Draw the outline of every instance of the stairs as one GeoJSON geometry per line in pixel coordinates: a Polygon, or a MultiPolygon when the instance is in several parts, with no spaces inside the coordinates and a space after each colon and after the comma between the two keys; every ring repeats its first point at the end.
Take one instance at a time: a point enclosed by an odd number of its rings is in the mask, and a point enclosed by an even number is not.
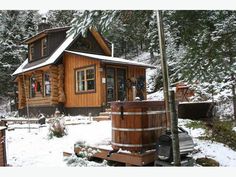
{"type": "Polygon", "coordinates": [[[106,107],[105,112],[101,112],[100,111],[99,116],[93,117],[94,122],[95,121],[98,121],[111,120],[111,114],[110,116],[111,110],[111,108],[107,108],[106,107]]]}

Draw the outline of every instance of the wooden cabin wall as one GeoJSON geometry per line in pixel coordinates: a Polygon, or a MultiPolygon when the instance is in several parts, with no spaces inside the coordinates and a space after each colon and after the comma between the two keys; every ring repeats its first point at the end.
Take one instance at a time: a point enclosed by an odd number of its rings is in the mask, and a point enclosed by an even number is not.
{"type": "Polygon", "coordinates": [[[58,91],[58,70],[57,66],[51,66],[49,71],[50,75],[51,89],[51,96],[50,103],[51,105],[56,104],[58,104],[58,96],[59,98],[58,91]]]}
{"type": "Polygon", "coordinates": [[[65,107],[71,108],[76,107],[101,107],[102,102],[101,101],[101,74],[99,70],[100,66],[100,61],[81,56],[76,55],[67,53],[65,53],[64,56],[65,77],[65,94],[66,98],[65,107]],[[95,92],[81,93],[76,93],[75,88],[75,69],[81,68],[89,66],[93,66],[94,64],[95,68],[95,79],[96,77],[95,84],[95,92]]]}
{"type": "Polygon", "coordinates": [[[26,97],[29,98],[28,101],[29,106],[34,106],[45,105],[49,105],[50,103],[50,97],[44,97],[43,94],[43,71],[39,71],[41,72],[35,72],[35,75],[34,73],[37,82],[39,82],[41,86],[41,92],[36,92],[36,93],[35,97],[31,98],[30,95],[30,76],[33,74],[27,75],[26,82],[26,88],[25,86],[26,92],[26,97]]]}
{"type": "Polygon", "coordinates": [[[58,85],[58,75],[55,76],[54,74],[57,73],[57,68],[56,66],[54,66],[51,72],[51,68],[47,67],[41,68],[40,70],[28,72],[23,75],[25,76],[18,76],[18,94],[19,104],[18,108],[21,109],[22,109],[26,106],[27,102],[30,107],[38,106],[49,105],[57,104],[58,102],[54,101],[59,99],[57,98],[55,98],[56,93],[55,93],[57,90],[57,86],[52,85],[54,84],[58,85]],[[43,73],[46,72],[52,73],[51,84],[51,88],[52,92],[51,96],[44,96],[43,73]],[[36,82],[39,82],[41,86],[41,92],[36,92],[35,97],[30,97],[30,78],[34,73],[35,79],[36,77],[36,82]],[[56,76],[56,81],[55,79],[56,76]]]}
{"type": "MultiPolygon", "coordinates": [[[[132,77],[137,78],[141,76],[144,76],[146,79],[146,72],[145,68],[132,66],[128,66],[128,70],[127,79],[131,79],[132,77]]],[[[128,95],[128,101],[132,101],[133,99],[132,94],[133,96],[132,92],[132,88],[128,88],[130,89],[127,89],[128,95]]],[[[144,95],[144,99],[148,98],[147,97],[146,88],[146,82],[145,85],[145,89],[143,93],[144,95]]]]}
{"type": "Polygon", "coordinates": [[[18,76],[17,80],[18,78],[18,101],[19,99],[18,109],[21,109],[25,107],[26,103],[26,99],[24,87],[23,80],[23,76],[18,76]]]}
{"type": "Polygon", "coordinates": [[[66,101],[64,89],[64,66],[65,65],[62,64],[58,65],[58,102],[64,103],[66,101]]]}

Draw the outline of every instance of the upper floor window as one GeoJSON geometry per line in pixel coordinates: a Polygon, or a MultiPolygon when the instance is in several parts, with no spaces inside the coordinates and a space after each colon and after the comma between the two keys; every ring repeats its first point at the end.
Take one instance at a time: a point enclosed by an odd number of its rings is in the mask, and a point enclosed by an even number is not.
{"type": "Polygon", "coordinates": [[[29,49],[29,56],[30,62],[34,57],[34,44],[30,44],[29,49]]]}
{"type": "Polygon", "coordinates": [[[95,67],[93,66],[94,67],[90,67],[76,70],[75,73],[76,71],[76,93],[90,91],[95,91],[95,67]]]}
{"type": "Polygon", "coordinates": [[[41,41],[41,55],[42,57],[46,56],[47,50],[47,38],[43,38],[41,41]]]}

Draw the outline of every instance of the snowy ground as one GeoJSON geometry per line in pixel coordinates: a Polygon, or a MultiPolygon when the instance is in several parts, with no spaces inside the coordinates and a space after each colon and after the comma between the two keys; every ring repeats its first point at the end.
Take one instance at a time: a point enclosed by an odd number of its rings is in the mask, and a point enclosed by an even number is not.
{"type": "Polygon", "coordinates": [[[30,124],[30,132],[29,129],[29,125],[27,124],[21,125],[17,124],[8,126],[16,130],[6,131],[7,156],[7,160],[9,165],[13,166],[50,167],[61,167],[66,166],[63,157],[63,152],[73,152],[75,142],[80,141],[86,141],[87,144],[94,146],[94,145],[98,146],[99,145],[108,144],[108,142],[111,138],[110,121],[97,122],[93,122],[89,124],[81,120],[82,124],[76,125],[67,125],[68,135],[61,138],[56,138],[48,139],[48,126],[40,127],[36,124],[30,124]]]}
{"type": "MultiPolygon", "coordinates": [[[[16,130],[6,131],[7,157],[8,164],[15,167],[23,166],[26,167],[66,167],[67,163],[63,157],[63,152],[73,152],[74,144],[78,141],[86,141],[86,144],[93,146],[107,147],[109,150],[109,143],[111,139],[111,121],[103,121],[99,122],[93,121],[85,121],[78,116],[76,117],[70,117],[70,120],[74,122],[77,120],[81,122],[81,124],[75,125],[67,125],[68,135],[61,138],[48,139],[48,126],[40,127],[36,124],[31,124],[29,129],[29,124],[19,125],[21,124],[9,125],[16,130]]],[[[203,157],[209,157],[219,161],[221,166],[236,167],[236,152],[227,147],[222,144],[209,141],[199,140],[198,138],[204,131],[201,129],[189,129],[184,126],[189,120],[179,120],[179,125],[185,128],[194,139],[194,143],[196,144],[196,149],[200,149],[200,152],[194,154],[194,158],[203,157]]],[[[94,162],[80,161],[74,157],[69,160],[73,162],[71,166],[81,166],[81,164],[87,166],[106,166],[106,163],[99,164],[94,162]]]]}

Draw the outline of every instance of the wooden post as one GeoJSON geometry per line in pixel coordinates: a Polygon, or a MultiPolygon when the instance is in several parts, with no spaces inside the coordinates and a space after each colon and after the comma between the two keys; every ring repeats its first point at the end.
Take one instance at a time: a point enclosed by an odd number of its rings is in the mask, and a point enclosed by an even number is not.
{"type": "MultiPolygon", "coordinates": [[[[157,24],[158,28],[159,44],[160,50],[161,62],[163,78],[163,86],[164,96],[166,112],[167,120],[169,120],[169,109],[170,111],[169,102],[169,82],[168,67],[166,57],[165,44],[164,31],[162,17],[162,13],[160,10],[156,12],[157,14],[157,24]]],[[[169,127],[168,122],[170,121],[167,121],[167,127],[169,127]]]]}
{"type": "MultiPolygon", "coordinates": [[[[29,102],[29,96],[27,97],[26,89],[24,88],[26,88],[25,83],[25,76],[23,73],[23,81],[24,89],[26,97],[26,104],[27,114],[28,120],[30,118],[29,113],[29,105],[28,100],[29,102]]],[[[28,129],[30,133],[30,123],[29,122],[31,121],[28,121],[28,125],[29,129],[28,129]]]]}
{"type": "Polygon", "coordinates": [[[163,77],[164,98],[165,102],[166,110],[166,115],[168,120],[171,119],[171,123],[172,143],[173,151],[174,165],[176,166],[180,166],[180,156],[179,147],[178,128],[178,122],[175,105],[175,98],[174,91],[171,91],[169,96],[169,81],[168,66],[166,57],[165,46],[164,30],[163,25],[162,17],[162,13],[159,9],[159,11],[157,11],[157,22],[159,39],[159,43],[161,60],[162,69],[163,77]],[[169,114],[170,112],[170,116],[169,114]]]}
{"type": "Polygon", "coordinates": [[[177,166],[181,166],[180,159],[180,153],[179,144],[178,127],[178,120],[176,110],[175,99],[175,95],[174,91],[170,91],[170,109],[171,125],[172,142],[173,151],[173,155],[174,165],[177,166]]]}

